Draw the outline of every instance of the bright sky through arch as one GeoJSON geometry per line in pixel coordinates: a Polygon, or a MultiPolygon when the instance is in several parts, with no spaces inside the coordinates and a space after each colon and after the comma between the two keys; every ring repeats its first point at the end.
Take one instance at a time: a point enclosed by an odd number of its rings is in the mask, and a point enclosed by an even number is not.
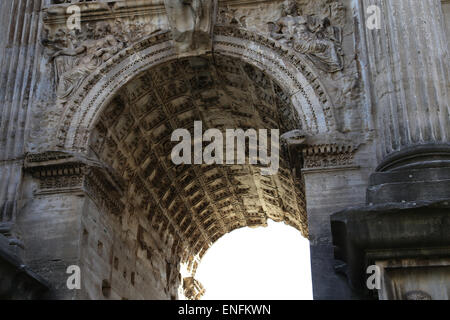
{"type": "Polygon", "coordinates": [[[216,242],[206,254],[199,266],[196,277],[206,288],[206,293],[202,300],[226,299],[249,300],[279,299],[294,300],[312,300],[312,288],[309,246],[309,242],[301,236],[300,232],[282,223],[269,222],[269,226],[265,228],[258,228],[254,229],[246,228],[236,230],[224,236],[216,242]]]}

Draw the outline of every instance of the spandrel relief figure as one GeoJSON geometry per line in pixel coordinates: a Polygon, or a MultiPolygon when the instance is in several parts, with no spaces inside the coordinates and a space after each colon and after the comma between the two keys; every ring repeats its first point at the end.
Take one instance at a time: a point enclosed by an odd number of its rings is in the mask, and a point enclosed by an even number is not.
{"type": "Polygon", "coordinates": [[[108,24],[100,24],[94,27],[89,26],[87,33],[90,37],[80,34],[76,35],[72,33],[66,34],[61,31],[58,32],[53,40],[44,40],[43,44],[53,50],[50,56],[50,61],[54,62],[57,85],[57,97],[62,103],[66,102],[75,90],[80,87],[83,81],[99,67],[125,47],[124,39],[117,38],[108,24]],[[72,57],[72,59],[67,59],[67,57],[72,57]]]}
{"type": "Polygon", "coordinates": [[[269,23],[269,30],[272,38],[300,53],[305,54],[319,69],[329,72],[336,72],[343,69],[342,36],[342,30],[338,27],[332,26],[330,20],[326,17],[319,17],[308,15],[306,16],[300,15],[296,4],[293,0],[284,4],[282,17],[274,23],[269,23]]]}

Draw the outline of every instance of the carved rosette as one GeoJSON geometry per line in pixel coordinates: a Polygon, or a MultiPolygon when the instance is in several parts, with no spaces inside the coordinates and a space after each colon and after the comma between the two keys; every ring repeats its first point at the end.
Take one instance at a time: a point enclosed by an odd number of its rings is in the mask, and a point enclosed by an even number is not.
{"type": "Polygon", "coordinates": [[[122,197],[123,191],[120,186],[121,184],[111,173],[107,168],[102,167],[91,161],[71,154],[60,152],[47,152],[38,154],[29,154],[25,160],[25,170],[33,176],[38,182],[38,187],[34,194],[39,195],[47,195],[67,193],[78,194],[85,194],[91,197],[94,202],[101,208],[115,215],[121,214],[124,210],[124,205],[122,201],[122,197]]]}

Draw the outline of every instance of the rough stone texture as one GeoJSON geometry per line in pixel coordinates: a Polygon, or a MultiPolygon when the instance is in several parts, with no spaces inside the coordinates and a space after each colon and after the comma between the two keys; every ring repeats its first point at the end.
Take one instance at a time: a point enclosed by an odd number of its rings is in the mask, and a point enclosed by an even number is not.
{"type": "MultiPolygon", "coordinates": [[[[448,40],[450,39],[450,1],[448,0],[443,0],[442,3],[442,9],[444,18],[444,22],[446,27],[446,31],[447,39],[448,40]]],[[[450,41],[448,41],[447,40],[447,44],[450,42],[450,41]]]]}
{"type": "MultiPolygon", "coordinates": [[[[176,299],[180,293],[197,300],[205,290],[195,279],[195,271],[207,249],[223,235],[237,228],[264,226],[269,218],[293,226],[310,238],[314,293],[316,299],[367,299],[350,274],[350,286],[346,283],[344,262],[333,260],[333,242],[350,248],[340,234],[332,234],[330,214],[358,205],[364,213],[370,204],[400,206],[444,200],[448,189],[449,87],[447,26],[444,18],[450,13],[448,1],[422,0],[419,5],[411,0],[313,0],[283,1],[273,0],[165,1],[161,0],[97,1],[45,0],[1,0],[0,51],[0,102],[2,106],[0,128],[0,233],[9,240],[5,250],[47,280],[50,290],[42,297],[57,299],[176,299]],[[174,166],[169,158],[171,131],[180,127],[191,129],[195,120],[201,120],[206,128],[280,129],[283,139],[279,174],[263,177],[257,165],[216,166],[174,166]],[[374,3],[382,8],[382,31],[365,29],[366,7],[374,3]],[[81,32],[68,30],[66,8],[73,3],[81,7],[81,32]],[[82,290],[68,290],[66,269],[71,265],[81,266],[82,290]]],[[[447,278],[448,255],[440,253],[441,260],[427,261],[428,245],[417,246],[411,239],[412,253],[399,262],[391,261],[396,248],[372,260],[384,269],[385,286],[378,297],[389,299],[418,298],[443,298],[436,283],[447,278]],[[420,292],[411,285],[416,280],[424,285],[420,292]],[[425,275],[427,268],[435,268],[435,276],[425,275]],[[392,293],[391,286],[404,288],[392,293]]],[[[344,261],[361,271],[361,264],[344,261]]],[[[394,221],[399,228],[410,220],[394,221]]],[[[393,236],[385,224],[387,238],[393,236]]],[[[442,220],[449,213],[441,209],[442,220]]],[[[418,221],[429,221],[417,214],[418,221]]]]}
{"type": "Polygon", "coordinates": [[[176,48],[179,55],[183,55],[184,53],[191,54],[194,52],[198,55],[204,54],[212,51],[212,41],[213,29],[217,13],[218,4],[217,0],[194,0],[190,1],[172,0],[165,0],[164,3],[176,48]]]}

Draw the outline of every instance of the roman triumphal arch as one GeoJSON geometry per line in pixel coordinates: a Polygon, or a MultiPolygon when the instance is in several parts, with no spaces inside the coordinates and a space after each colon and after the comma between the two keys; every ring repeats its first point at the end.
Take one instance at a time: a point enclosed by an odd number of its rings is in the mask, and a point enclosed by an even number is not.
{"type": "MultiPolygon", "coordinates": [[[[0,27],[8,36],[1,43],[2,52],[2,149],[5,153],[1,170],[0,248],[3,253],[0,268],[24,286],[0,285],[0,297],[34,297],[61,299],[177,299],[181,289],[189,299],[199,299],[204,289],[194,276],[202,257],[218,238],[238,228],[266,226],[268,218],[296,228],[310,241],[314,296],[318,299],[447,299],[450,282],[448,221],[449,157],[448,40],[445,35],[445,16],[449,9],[445,1],[423,0],[419,9],[388,0],[297,0],[236,0],[194,1],[163,0],[97,1],[7,0],[0,4],[2,18],[11,23],[0,27]],[[242,129],[249,143],[242,147],[245,162],[174,164],[174,130],[185,129],[194,138],[200,125],[201,134],[211,129],[224,134],[229,129],[242,129]],[[279,153],[275,173],[263,174],[269,164],[254,160],[266,148],[267,155],[279,153]],[[366,285],[368,267],[376,266],[384,286],[375,289],[366,285]],[[76,290],[67,285],[67,268],[73,267],[82,277],[76,290]],[[413,32],[398,19],[404,13],[418,29],[413,32]],[[279,131],[279,144],[269,145],[275,129],[279,131]],[[368,24],[368,18],[379,18],[379,25],[368,24]],[[403,28],[409,39],[400,39],[398,32],[403,28]],[[367,12],[379,12],[379,17],[367,17],[367,12]],[[430,23],[425,27],[419,23],[425,18],[430,23]]],[[[195,158],[214,140],[190,141],[195,158]]],[[[215,157],[230,144],[229,138],[213,151],[215,157]]],[[[232,154],[240,148],[233,137],[232,154]]]]}

